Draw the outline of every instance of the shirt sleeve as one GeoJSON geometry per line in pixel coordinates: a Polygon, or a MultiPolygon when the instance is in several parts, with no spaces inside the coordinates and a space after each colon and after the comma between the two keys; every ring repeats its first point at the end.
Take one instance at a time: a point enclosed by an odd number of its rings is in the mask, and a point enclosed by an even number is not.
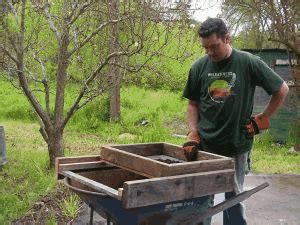
{"type": "Polygon", "coordinates": [[[191,68],[189,72],[189,73],[185,88],[183,92],[183,97],[184,97],[190,100],[195,101],[199,101],[200,95],[200,90],[198,90],[199,88],[197,84],[198,84],[198,80],[197,82],[195,71],[194,73],[193,68],[191,68]]]}
{"type": "Polygon", "coordinates": [[[264,62],[259,57],[253,56],[251,65],[255,83],[257,86],[261,86],[269,95],[271,95],[275,92],[278,91],[283,82],[284,82],[282,78],[264,62]]]}

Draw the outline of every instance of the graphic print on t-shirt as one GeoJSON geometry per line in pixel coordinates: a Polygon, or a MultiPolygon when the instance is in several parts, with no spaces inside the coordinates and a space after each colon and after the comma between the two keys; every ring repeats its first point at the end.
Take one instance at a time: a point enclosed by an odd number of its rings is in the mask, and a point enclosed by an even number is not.
{"type": "Polygon", "coordinates": [[[233,94],[233,88],[235,85],[236,78],[236,74],[233,72],[221,72],[219,73],[208,73],[208,77],[212,80],[208,88],[208,92],[212,100],[219,103],[224,102],[224,100],[228,97],[233,94]]]}

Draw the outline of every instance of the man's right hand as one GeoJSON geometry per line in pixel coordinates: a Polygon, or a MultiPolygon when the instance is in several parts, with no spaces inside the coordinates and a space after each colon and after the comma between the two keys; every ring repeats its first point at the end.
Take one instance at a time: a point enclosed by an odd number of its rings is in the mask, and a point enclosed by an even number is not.
{"type": "Polygon", "coordinates": [[[185,156],[188,162],[189,161],[195,161],[197,158],[200,141],[201,140],[199,135],[197,131],[192,131],[188,133],[187,138],[188,141],[187,142],[183,144],[183,148],[182,148],[184,152],[185,156]]]}

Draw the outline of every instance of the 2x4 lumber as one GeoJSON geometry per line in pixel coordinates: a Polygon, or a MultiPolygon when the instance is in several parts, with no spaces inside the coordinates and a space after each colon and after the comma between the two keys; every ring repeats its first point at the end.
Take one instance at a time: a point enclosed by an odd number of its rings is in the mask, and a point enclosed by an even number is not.
{"type": "Polygon", "coordinates": [[[187,199],[209,195],[233,190],[234,176],[234,170],[229,169],[227,170],[223,170],[199,173],[188,174],[143,180],[131,181],[125,182],[123,186],[123,193],[122,191],[123,201],[122,203],[124,208],[133,208],[156,204],[164,203],[187,199]]]}
{"type": "Polygon", "coordinates": [[[224,159],[230,159],[230,158],[225,156],[219,155],[212,153],[203,151],[199,151],[200,155],[203,155],[203,157],[207,157],[209,159],[221,159],[219,158],[224,159]]]}
{"type": "MultiPolygon", "coordinates": [[[[186,159],[184,155],[184,153],[181,146],[167,143],[163,143],[164,145],[163,154],[180,159],[186,161],[186,159]]],[[[230,159],[227,157],[223,156],[212,153],[207,152],[203,151],[198,151],[198,155],[197,160],[206,160],[219,159],[221,158],[226,159],[230,159]]]]}
{"type": "Polygon", "coordinates": [[[56,164],[61,164],[74,163],[85,162],[100,161],[101,159],[99,155],[94,155],[90,156],[85,156],[69,157],[57,157],[56,160],[56,164]]]}
{"type": "Polygon", "coordinates": [[[106,194],[110,196],[119,200],[121,200],[121,198],[118,194],[118,191],[114,189],[100,183],[75,173],[71,171],[61,171],[62,175],[80,183],[89,187],[95,190],[106,194]]]}
{"type": "Polygon", "coordinates": [[[121,150],[115,149],[108,146],[103,146],[101,150],[101,157],[106,161],[113,164],[126,169],[130,168],[131,169],[135,172],[139,172],[140,174],[148,176],[157,177],[161,176],[161,172],[163,169],[165,165],[155,160],[150,159],[139,155],[121,150]]]}
{"type": "Polygon", "coordinates": [[[116,163],[114,163],[103,159],[101,160],[107,163],[107,164],[112,166],[116,166],[122,169],[132,172],[145,177],[150,178],[154,178],[154,176],[150,174],[145,173],[131,168],[129,167],[123,166],[116,163]]]}
{"type": "Polygon", "coordinates": [[[229,158],[225,159],[219,158],[221,159],[213,159],[211,160],[197,161],[180,163],[170,164],[168,168],[165,169],[162,173],[163,176],[169,176],[185,174],[193,173],[198,172],[204,172],[221,170],[230,169],[234,169],[234,160],[229,158]]]}
{"type": "Polygon", "coordinates": [[[105,168],[110,168],[114,166],[108,165],[102,161],[96,161],[94,162],[81,162],[77,163],[59,164],[58,167],[58,172],[72,170],[90,169],[105,168]]]}
{"type": "Polygon", "coordinates": [[[181,150],[181,146],[176,145],[167,143],[163,143],[164,148],[163,149],[163,154],[164,154],[168,156],[180,159],[186,161],[186,160],[183,150],[181,150]]]}
{"type": "Polygon", "coordinates": [[[161,154],[163,150],[163,143],[143,143],[139,144],[128,144],[118,145],[104,146],[101,148],[117,149],[125,151],[129,153],[133,153],[142,156],[148,156],[161,154]]]}
{"type": "MultiPolygon", "coordinates": [[[[87,156],[69,157],[57,157],[55,161],[55,170],[57,178],[58,179],[62,179],[64,178],[59,172],[63,170],[61,168],[63,164],[76,164],[77,162],[77,166],[80,166],[79,163],[83,163],[85,162],[89,163],[96,162],[100,162],[101,160],[100,156],[98,155],[94,155],[92,156],[87,156]]],[[[67,170],[71,170],[73,169],[69,169],[67,170]]],[[[64,170],[66,170],[65,168],[64,170]]]]}

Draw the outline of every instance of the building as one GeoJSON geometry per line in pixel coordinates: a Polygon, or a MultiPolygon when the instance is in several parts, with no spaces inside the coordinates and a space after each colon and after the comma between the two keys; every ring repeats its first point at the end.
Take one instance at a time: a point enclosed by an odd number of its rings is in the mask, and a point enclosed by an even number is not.
{"type": "MultiPolygon", "coordinates": [[[[275,141],[279,143],[284,143],[290,135],[289,135],[292,130],[295,123],[294,122],[297,117],[298,106],[297,105],[297,97],[292,88],[290,88],[290,91],[285,101],[283,106],[279,109],[275,116],[271,119],[271,123],[270,132],[275,141]]],[[[293,54],[284,49],[243,49],[243,50],[251,53],[258,56],[286,81],[289,86],[291,86],[294,84],[294,80],[290,72],[290,65],[296,63],[296,61],[293,56],[293,54]]],[[[266,106],[270,98],[266,92],[261,88],[257,86],[255,93],[254,114],[262,111],[266,106]]]]}

